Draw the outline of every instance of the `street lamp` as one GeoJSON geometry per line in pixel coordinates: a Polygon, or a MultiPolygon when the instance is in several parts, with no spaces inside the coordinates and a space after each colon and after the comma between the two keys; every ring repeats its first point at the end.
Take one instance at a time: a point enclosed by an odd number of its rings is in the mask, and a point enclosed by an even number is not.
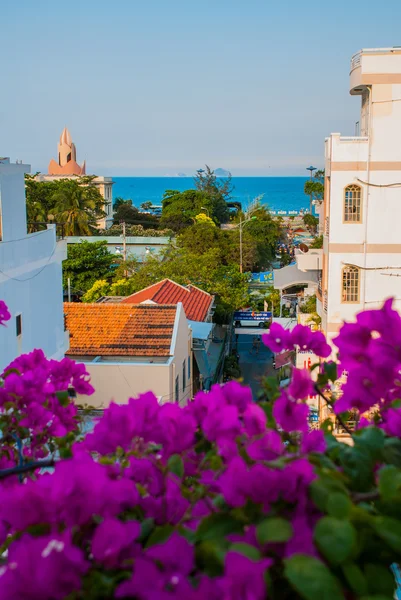
{"type": "Polygon", "coordinates": [[[243,259],[242,238],[242,229],[245,224],[249,222],[257,219],[257,217],[253,216],[249,218],[244,221],[242,221],[242,217],[241,215],[240,220],[240,221],[237,227],[239,228],[240,236],[240,273],[243,273],[243,259]]]}
{"type": "Polygon", "coordinates": [[[208,209],[205,207],[200,207],[200,209],[206,211],[207,213],[207,215],[210,219],[209,209],[208,209]]]}
{"type": "MultiPolygon", "coordinates": [[[[310,166],[306,168],[309,172],[310,170],[310,181],[312,181],[313,177],[313,172],[317,170],[317,168],[313,166],[310,166]]],[[[310,214],[312,214],[312,191],[310,194],[310,214]]]]}

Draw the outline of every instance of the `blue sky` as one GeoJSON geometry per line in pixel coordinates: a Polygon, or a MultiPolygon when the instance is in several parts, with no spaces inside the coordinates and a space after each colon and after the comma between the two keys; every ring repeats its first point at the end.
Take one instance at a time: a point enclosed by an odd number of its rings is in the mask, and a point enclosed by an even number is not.
{"type": "Polygon", "coordinates": [[[19,0],[1,7],[0,32],[2,51],[0,78],[0,154],[32,164],[32,169],[46,172],[49,159],[56,156],[58,137],[66,124],[77,146],[78,162],[86,158],[89,172],[106,175],[166,175],[180,171],[190,174],[205,163],[231,170],[234,175],[303,175],[308,164],[322,165],[324,137],[333,131],[352,136],[359,111],[359,99],[348,96],[349,59],[359,48],[401,45],[401,1],[337,0],[332,2],[288,0],[147,0],[64,0],[19,0]]]}

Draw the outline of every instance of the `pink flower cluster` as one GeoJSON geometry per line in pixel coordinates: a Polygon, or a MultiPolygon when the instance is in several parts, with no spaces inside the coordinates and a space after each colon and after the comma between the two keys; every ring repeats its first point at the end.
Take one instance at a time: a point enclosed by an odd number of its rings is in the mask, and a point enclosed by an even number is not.
{"type": "Polygon", "coordinates": [[[37,457],[49,455],[48,441],[52,438],[61,438],[78,429],[77,409],[73,402],[68,398],[68,390],[74,390],[79,394],[89,395],[93,393],[93,388],[89,382],[89,377],[84,365],[76,363],[68,358],[58,361],[47,359],[41,350],[35,350],[29,354],[21,356],[12,362],[5,370],[2,376],[3,382],[0,388],[0,411],[3,415],[2,432],[6,442],[15,447],[15,440],[29,440],[29,444],[24,446],[24,454],[37,457]],[[65,396],[65,400],[60,400],[60,393],[65,396]]]}
{"type": "MultiPolygon", "coordinates": [[[[21,484],[15,476],[0,481],[0,600],[61,600],[65,598],[134,598],[140,600],[264,600],[277,577],[286,588],[288,597],[306,597],[296,571],[287,581],[282,574],[295,557],[317,562],[317,576],[325,569],[332,579],[324,580],[324,586],[333,581],[324,551],[328,536],[340,529],[339,540],[333,545],[344,562],[357,553],[356,528],[348,520],[345,532],[340,520],[331,516],[326,528],[323,505],[334,489],[333,511],[348,510],[356,484],[348,494],[346,485],[352,474],[351,446],[344,452],[329,435],[334,454],[328,455],[327,441],[322,430],[309,431],[306,398],[316,390],[310,372],[294,369],[289,387],[278,391],[275,401],[262,406],[254,403],[250,389],[235,382],[214,386],[209,393],[200,392],[185,409],[173,404],[159,405],[153,393],[145,393],[123,405],[111,404],[87,435],[80,435],[77,411],[66,391],[71,387],[81,394],[93,393],[84,367],[67,359],[49,362],[39,350],[15,360],[4,373],[0,394],[3,443],[0,459],[0,471],[20,463],[16,442],[25,443],[24,461],[57,452],[59,439],[72,439],[70,458],[59,458],[51,471],[31,470],[21,484]],[[321,545],[316,532],[322,521],[324,530],[321,545]],[[350,555],[343,554],[350,539],[350,555]],[[334,462],[343,456],[344,465],[334,462]]],[[[354,326],[345,325],[336,341],[340,351],[341,368],[350,372],[341,401],[343,405],[364,409],[383,397],[385,419],[371,455],[365,452],[375,474],[382,466],[378,444],[399,425],[398,409],[393,403],[401,359],[401,321],[388,303],[382,310],[362,314],[354,326]],[[371,369],[378,359],[388,378],[378,373],[369,373],[373,392],[362,376],[351,375],[371,369]],[[391,410],[397,418],[387,419],[391,410]]],[[[312,350],[317,356],[327,357],[332,351],[320,333],[299,326],[289,333],[273,324],[264,341],[275,353],[296,347],[312,350]]],[[[357,519],[365,535],[374,518],[372,511],[364,522],[358,506],[357,519]]],[[[380,556],[393,561],[389,547],[380,556]]],[[[373,477],[368,477],[368,486],[376,485],[373,477]]],[[[371,544],[379,538],[374,531],[371,544]]],[[[388,485],[391,495],[396,488],[388,485]]]]}

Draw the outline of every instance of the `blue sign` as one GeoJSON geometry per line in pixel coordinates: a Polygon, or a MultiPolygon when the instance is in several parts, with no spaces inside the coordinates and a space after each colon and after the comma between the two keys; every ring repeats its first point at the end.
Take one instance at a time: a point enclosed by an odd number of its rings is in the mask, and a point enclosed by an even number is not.
{"type": "Polygon", "coordinates": [[[234,320],[238,320],[261,321],[266,321],[272,318],[272,312],[266,312],[244,311],[238,311],[234,313],[234,320]]]}
{"type": "Polygon", "coordinates": [[[273,283],[274,280],[273,271],[269,271],[267,272],[253,273],[252,272],[251,277],[253,281],[258,281],[262,283],[273,283]]]}

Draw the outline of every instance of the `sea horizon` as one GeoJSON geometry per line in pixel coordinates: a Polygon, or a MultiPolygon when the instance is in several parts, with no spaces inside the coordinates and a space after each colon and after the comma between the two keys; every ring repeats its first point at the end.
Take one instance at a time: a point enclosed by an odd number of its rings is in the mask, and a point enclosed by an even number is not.
{"type": "MultiPolygon", "coordinates": [[[[250,176],[248,177],[231,177],[233,191],[230,198],[231,201],[240,201],[244,209],[256,198],[262,195],[261,204],[267,205],[272,212],[284,214],[294,214],[309,209],[309,198],[304,193],[304,185],[309,177],[283,176],[268,176],[260,177],[250,176]]],[[[113,202],[119,197],[132,200],[134,206],[139,208],[141,204],[147,201],[151,201],[153,205],[160,206],[164,192],[173,189],[181,192],[194,188],[193,177],[189,176],[136,176],[132,177],[112,177],[114,183],[113,188],[113,202]]],[[[221,177],[222,182],[227,177],[221,177]]]]}

